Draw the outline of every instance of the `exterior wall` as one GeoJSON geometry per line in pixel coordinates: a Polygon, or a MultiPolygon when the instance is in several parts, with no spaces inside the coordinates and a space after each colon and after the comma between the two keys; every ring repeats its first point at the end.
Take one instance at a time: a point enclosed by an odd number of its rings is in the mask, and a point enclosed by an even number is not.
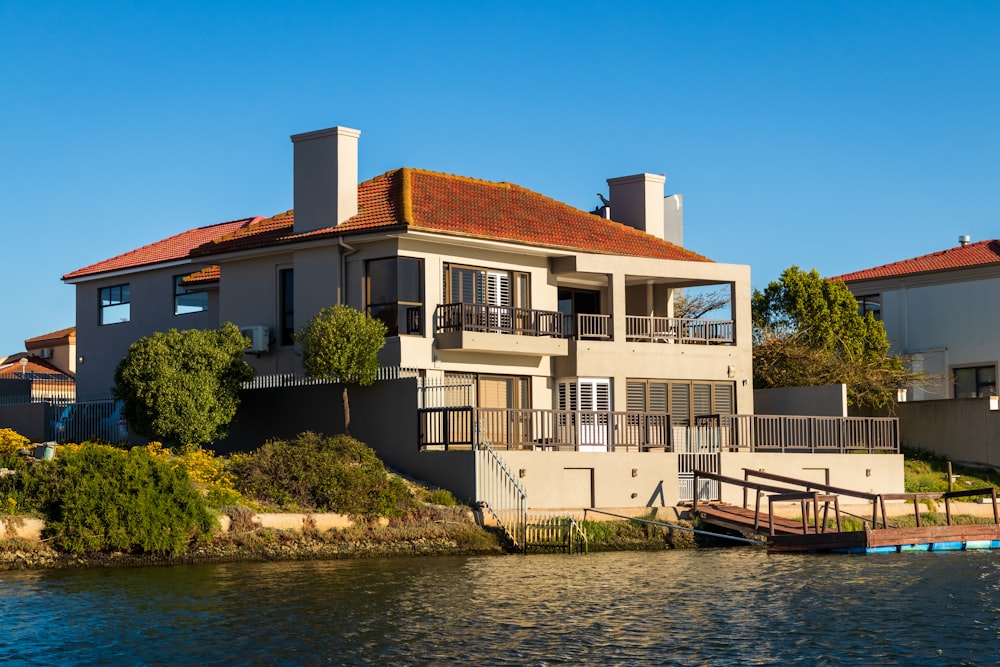
{"type": "Polygon", "coordinates": [[[847,286],[857,296],[880,294],[882,299],[882,318],[893,353],[915,357],[916,369],[925,371],[929,377],[924,387],[910,393],[908,400],[927,400],[952,398],[951,369],[963,366],[997,365],[1000,344],[1000,310],[984,306],[993,302],[1000,288],[1000,268],[987,266],[925,275],[852,283],[847,286]]]}
{"type": "Polygon", "coordinates": [[[754,390],[755,414],[766,415],[834,416],[839,417],[848,417],[846,385],[842,384],[807,387],[794,387],[754,390]]]}
{"type": "MultiPolygon", "coordinates": [[[[903,455],[899,454],[745,453],[724,452],[721,456],[721,475],[740,479],[744,478],[744,468],[813,481],[843,488],[872,493],[904,493],[903,455]]],[[[742,506],[743,500],[743,487],[723,484],[722,489],[722,501],[742,506]]],[[[755,502],[751,493],[750,502],[755,502]]]]}
{"type": "Polygon", "coordinates": [[[678,458],[676,454],[665,453],[536,452],[500,451],[499,455],[515,474],[527,493],[529,509],[610,508],[675,506],[678,502],[678,458]]]}
{"type": "MultiPolygon", "coordinates": [[[[296,371],[298,362],[293,346],[280,346],[279,270],[293,267],[292,254],[282,254],[251,258],[236,259],[221,263],[220,292],[218,322],[231,322],[241,327],[259,325],[268,326],[271,345],[268,354],[248,355],[244,358],[260,374],[290,373],[296,371]]],[[[296,285],[299,277],[296,273],[296,285]]]]}
{"type": "Polygon", "coordinates": [[[899,420],[902,446],[909,449],[925,450],[944,456],[953,461],[1000,467],[1000,412],[996,408],[996,401],[986,398],[923,401],[897,404],[896,409],[899,420]]]}
{"type": "Polygon", "coordinates": [[[76,315],[77,351],[79,356],[77,368],[77,395],[79,400],[109,397],[111,391],[115,369],[131,344],[140,338],[171,329],[210,329],[219,327],[219,311],[213,308],[213,301],[209,299],[209,308],[204,312],[174,315],[174,276],[193,272],[209,264],[185,264],[77,283],[76,315]],[[130,318],[128,322],[100,325],[99,292],[101,287],[130,284],[130,318]]]}

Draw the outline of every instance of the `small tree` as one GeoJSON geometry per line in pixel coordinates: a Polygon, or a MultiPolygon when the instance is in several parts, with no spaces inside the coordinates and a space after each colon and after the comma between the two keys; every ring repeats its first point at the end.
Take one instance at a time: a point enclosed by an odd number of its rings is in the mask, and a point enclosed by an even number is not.
{"type": "Polygon", "coordinates": [[[344,433],[350,435],[350,414],[348,392],[348,385],[370,386],[375,382],[378,370],[377,354],[384,345],[387,329],[384,323],[348,306],[336,305],[321,310],[300,330],[296,340],[301,344],[304,368],[307,376],[341,383],[344,414],[344,433]]]}
{"type": "Polygon", "coordinates": [[[144,436],[162,441],[172,446],[207,443],[225,436],[238,408],[241,384],[253,377],[253,369],[242,359],[248,342],[235,325],[228,323],[217,330],[193,330],[160,332],[134,342],[117,367],[113,395],[124,402],[124,415],[133,429],[144,436]]]}
{"type": "Polygon", "coordinates": [[[807,273],[793,265],[783,272],[779,281],[770,283],[763,292],[755,290],[752,301],[754,332],[754,385],[759,388],[797,386],[841,382],[847,385],[849,401],[855,405],[880,408],[890,404],[896,389],[913,383],[916,375],[904,369],[900,358],[889,354],[889,344],[883,324],[869,313],[861,317],[855,298],[843,282],[826,280],[814,269],[807,273]]]}

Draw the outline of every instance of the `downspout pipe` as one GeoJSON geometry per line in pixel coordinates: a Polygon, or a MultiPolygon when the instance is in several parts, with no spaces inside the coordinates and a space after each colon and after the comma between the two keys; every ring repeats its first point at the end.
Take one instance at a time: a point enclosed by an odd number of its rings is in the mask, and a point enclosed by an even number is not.
{"type": "Polygon", "coordinates": [[[341,249],[340,266],[341,270],[340,283],[340,288],[338,291],[338,303],[341,305],[346,305],[346,281],[347,277],[346,266],[347,257],[357,252],[357,249],[344,242],[343,237],[338,237],[338,244],[341,249]]]}

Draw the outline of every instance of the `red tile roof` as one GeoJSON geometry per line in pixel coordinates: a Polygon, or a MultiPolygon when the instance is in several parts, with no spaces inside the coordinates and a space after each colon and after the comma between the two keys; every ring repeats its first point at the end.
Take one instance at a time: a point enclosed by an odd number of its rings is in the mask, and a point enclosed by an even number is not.
{"type": "Polygon", "coordinates": [[[25,349],[29,351],[35,349],[67,344],[75,344],[76,334],[75,326],[63,329],[24,340],[25,349]]]}
{"type": "Polygon", "coordinates": [[[987,240],[960,246],[910,259],[904,260],[835,277],[831,279],[848,282],[909,275],[984,265],[1000,263],[1000,240],[987,240]]]}
{"type": "Polygon", "coordinates": [[[0,379],[24,379],[24,374],[29,374],[29,379],[39,379],[43,378],[52,379],[56,376],[71,380],[73,376],[61,370],[49,362],[35,355],[20,353],[0,360],[0,379]],[[22,366],[20,362],[22,358],[27,359],[27,364],[22,366]]]}
{"type": "Polygon", "coordinates": [[[422,170],[403,168],[392,171],[360,184],[358,192],[359,213],[338,226],[297,234],[292,231],[294,211],[248,225],[207,243],[192,254],[207,254],[294,241],[328,235],[341,235],[394,227],[586,252],[692,261],[711,261],[703,256],[622,224],[598,217],[514,184],[493,182],[422,170]]]}
{"type": "Polygon", "coordinates": [[[127,269],[179,259],[187,257],[193,249],[213,239],[231,232],[260,220],[262,218],[247,218],[196,228],[170,237],[77,270],[63,276],[63,280],[71,279],[110,271],[127,269]]]}
{"type": "Polygon", "coordinates": [[[195,229],[67,274],[64,280],[115,270],[132,268],[190,256],[202,256],[289,243],[315,238],[346,235],[396,228],[470,237],[592,253],[709,262],[706,257],[630,227],[580,210],[514,184],[489,181],[402,167],[362,183],[358,187],[359,213],[338,226],[297,234],[293,232],[294,211],[287,211],[269,218],[246,219],[195,229]]]}

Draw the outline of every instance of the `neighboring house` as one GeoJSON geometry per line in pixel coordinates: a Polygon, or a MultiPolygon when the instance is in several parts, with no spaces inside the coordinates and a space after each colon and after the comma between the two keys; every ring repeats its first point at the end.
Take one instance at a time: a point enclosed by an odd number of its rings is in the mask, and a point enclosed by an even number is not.
{"type": "Polygon", "coordinates": [[[871,312],[882,321],[891,344],[891,352],[907,358],[913,370],[926,374],[924,382],[907,391],[906,400],[915,401],[996,396],[998,364],[1000,360],[1000,310],[992,307],[1000,290],[1000,239],[970,243],[968,237],[962,235],[959,246],[934,253],[846,274],[833,278],[844,281],[855,296],[863,312],[871,312]]]}
{"type": "MultiPolygon", "coordinates": [[[[453,489],[462,497],[484,499],[482,444],[503,452],[497,474],[527,487],[534,507],[617,507],[670,504],[693,491],[683,481],[695,466],[719,468],[720,437],[731,454],[728,472],[762,464],[739,456],[753,448],[749,421],[720,428],[719,415],[753,415],[749,266],[716,263],[664,238],[680,239],[680,197],[664,197],[664,176],[645,174],[608,179],[610,205],[590,214],[519,186],[404,167],[358,183],[356,130],[339,127],[294,136],[294,211],[196,228],[69,273],[62,279],[76,288],[80,396],[107,396],[116,364],[134,340],[160,330],[216,327],[233,321],[249,336],[248,359],[260,376],[278,377],[279,388],[242,417],[258,439],[274,434],[281,419],[303,428],[316,419],[336,418],[328,402],[306,409],[308,387],[294,388],[293,376],[303,371],[293,334],[323,307],[344,302],[386,322],[389,337],[378,358],[385,376],[405,378],[352,398],[352,430],[373,429],[366,438],[392,466],[453,489]],[[719,288],[731,297],[722,312],[700,320],[674,317],[674,296],[682,289],[719,288]]],[[[894,489],[903,479],[895,456],[867,464],[864,455],[804,462],[789,454],[782,472],[841,468],[844,475],[868,466],[872,480],[894,489]]],[[[825,451],[846,451],[844,441],[825,451]]]]}
{"type": "Polygon", "coordinates": [[[75,328],[71,327],[25,340],[26,351],[0,358],[0,400],[9,403],[13,402],[70,401],[75,399],[75,354],[76,345],[75,328]]]}

